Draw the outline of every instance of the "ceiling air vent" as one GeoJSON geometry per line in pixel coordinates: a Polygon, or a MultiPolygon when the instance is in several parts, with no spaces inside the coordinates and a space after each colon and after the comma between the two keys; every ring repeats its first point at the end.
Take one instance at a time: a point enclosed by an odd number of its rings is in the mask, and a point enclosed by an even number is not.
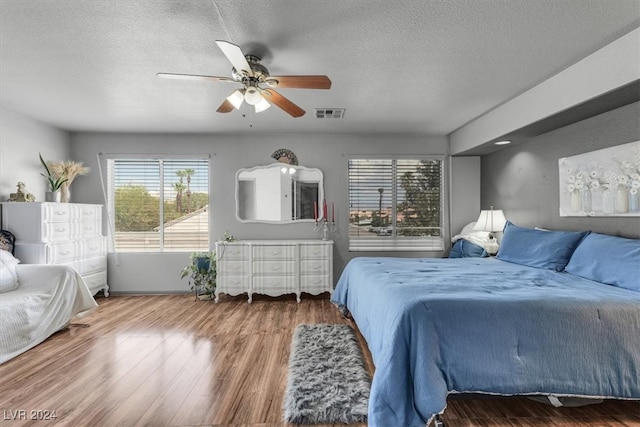
{"type": "Polygon", "coordinates": [[[316,114],[316,118],[323,119],[328,118],[326,119],[335,118],[343,118],[345,110],[344,108],[317,108],[315,110],[316,114]]]}

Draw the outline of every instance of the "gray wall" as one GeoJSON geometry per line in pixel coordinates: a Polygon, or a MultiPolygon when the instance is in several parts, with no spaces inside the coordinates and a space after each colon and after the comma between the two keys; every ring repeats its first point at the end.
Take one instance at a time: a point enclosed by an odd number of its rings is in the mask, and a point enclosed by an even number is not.
{"type": "MultiPolygon", "coordinates": [[[[98,153],[139,154],[149,153],[168,154],[207,154],[211,155],[212,173],[210,180],[211,215],[210,230],[212,245],[227,230],[239,239],[300,238],[320,238],[310,223],[281,225],[239,223],[235,217],[235,174],[238,169],[273,162],[270,156],[277,148],[288,148],[296,154],[301,165],[320,168],[324,172],[326,200],[335,203],[338,233],[331,236],[335,242],[334,259],[334,281],[338,278],[346,262],[361,253],[349,253],[347,247],[348,194],[347,181],[347,162],[350,155],[445,155],[449,149],[446,136],[368,135],[269,134],[221,135],[114,134],[72,133],[71,155],[74,160],[82,161],[96,172],[80,178],[73,185],[73,200],[88,203],[104,203],[98,171],[98,153]]],[[[175,292],[187,290],[187,283],[179,280],[179,271],[188,261],[188,254],[165,253],[161,254],[109,254],[109,282],[115,292],[175,292]]],[[[468,201],[477,196],[477,189],[461,182],[457,196],[468,201]]],[[[364,255],[427,256],[441,256],[441,253],[398,253],[382,254],[369,252],[364,255]]],[[[472,216],[465,209],[462,220],[453,215],[452,222],[459,223],[476,218],[478,206],[474,206],[472,216]]],[[[479,172],[468,171],[459,178],[478,183],[479,172]]],[[[107,167],[102,163],[103,174],[107,167]]]]}
{"type": "Polygon", "coordinates": [[[39,174],[44,171],[38,157],[39,151],[44,159],[52,161],[62,161],[68,159],[70,147],[70,137],[69,133],[24,116],[4,109],[0,109],[0,200],[4,201],[17,189],[16,185],[18,181],[24,182],[28,191],[34,195],[38,201],[44,201],[44,192],[48,190],[46,180],[39,174]]]}
{"type": "Polygon", "coordinates": [[[492,205],[497,208],[503,209],[507,218],[516,224],[531,227],[538,226],[551,229],[570,230],[590,230],[602,233],[635,238],[640,238],[640,217],[559,217],[559,192],[558,159],[564,157],[640,140],[640,103],[634,103],[531,139],[525,142],[485,156],[481,157],[481,203],[483,210],[492,205]]]}
{"type": "Polygon", "coordinates": [[[451,157],[450,200],[451,218],[450,229],[452,235],[458,234],[465,225],[478,219],[480,209],[481,187],[480,181],[481,161],[480,157],[475,156],[473,157],[451,157]]]}

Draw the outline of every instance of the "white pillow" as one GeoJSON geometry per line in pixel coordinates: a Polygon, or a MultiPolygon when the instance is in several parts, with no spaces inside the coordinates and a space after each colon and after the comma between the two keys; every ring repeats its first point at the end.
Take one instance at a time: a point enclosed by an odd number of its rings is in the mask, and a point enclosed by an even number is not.
{"type": "Polygon", "coordinates": [[[4,250],[0,250],[0,293],[12,291],[18,288],[18,283],[17,274],[15,270],[15,267],[20,261],[12,256],[12,254],[4,250]]]}
{"type": "Polygon", "coordinates": [[[452,239],[452,243],[454,243],[460,239],[464,239],[479,246],[485,247],[483,246],[489,242],[489,232],[485,231],[474,231],[473,227],[477,222],[471,222],[465,226],[459,234],[455,235],[452,239]]]}

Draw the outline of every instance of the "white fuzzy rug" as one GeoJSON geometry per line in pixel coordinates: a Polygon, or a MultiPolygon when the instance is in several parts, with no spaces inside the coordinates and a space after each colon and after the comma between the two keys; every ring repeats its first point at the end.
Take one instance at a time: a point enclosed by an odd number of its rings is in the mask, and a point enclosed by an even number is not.
{"type": "Polygon", "coordinates": [[[370,387],[370,377],[365,367],[362,354],[354,332],[349,325],[323,324],[308,325],[302,324],[297,326],[293,336],[284,406],[284,418],[286,423],[303,424],[320,424],[366,422],[370,387]]]}

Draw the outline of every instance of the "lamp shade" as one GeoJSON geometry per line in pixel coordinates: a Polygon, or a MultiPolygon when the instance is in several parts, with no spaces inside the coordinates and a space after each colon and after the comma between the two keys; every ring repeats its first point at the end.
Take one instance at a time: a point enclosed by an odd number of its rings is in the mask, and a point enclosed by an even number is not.
{"type": "Polygon", "coordinates": [[[244,99],[244,95],[242,90],[236,89],[233,93],[226,98],[236,109],[240,109],[240,107],[244,99]]]}
{"type": "Polygon", "coordinates": [[[258,113],[263,111],[267,109],[271,106],[269,102],[266,99],[262,98],[262,100],[258,102],[258,103],[254,105],[255,112],[258,113]]]}
{"type": "Polygon", "coordinates": [[[490,210],[482,210],[473,228],[474,231],[484,231],[495,232],[502,231],[506,223],[506,218],[502,210],[494,210],[493,208],[490,210]]]}
{"type": "Polygon", "coordinates": [[[264,99],[258,90],[255,86],[248,86],[245,91],[244,98],[247,103],[254,106],[264,99]]]}

